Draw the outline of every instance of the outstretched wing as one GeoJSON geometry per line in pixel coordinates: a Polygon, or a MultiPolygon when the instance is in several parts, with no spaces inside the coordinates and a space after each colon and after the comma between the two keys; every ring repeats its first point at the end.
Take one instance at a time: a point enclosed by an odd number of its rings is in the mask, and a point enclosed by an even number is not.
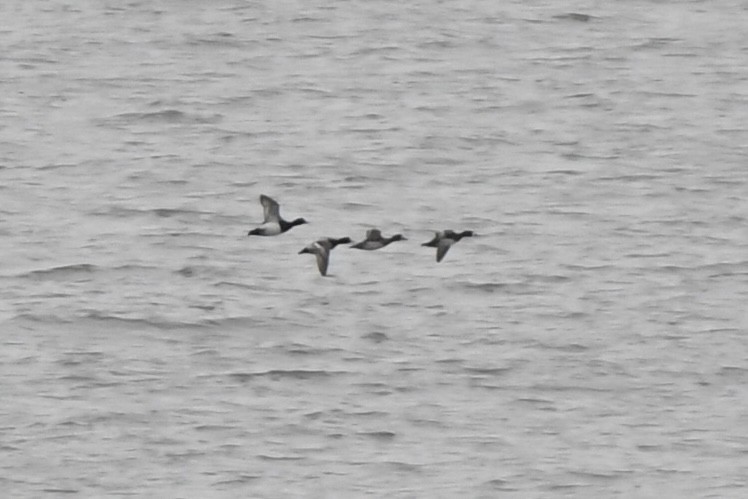
{"type": "Polygon", "coordinates": [[[453,241],[448,239],[443,239],[438,243],[436,257],[436,261],[439,262],[442,260],[453,243],[453,241]]]}
{"type": "Polygon", "coordinates": [[[315,254],[316,259],[318,268],[322,276],[326,276],[327,269],[329,260],[329,253],[327,249],[323,247],[318,245],[317,250],[315,254]]]}
{"type": "Polygon", "coordinates": [[[279,204],[271,198],[265,195],[260,195],[260,201],[263,207],[264,217],[264,223],[271,222],[279,222],[280,218],[279,208],[279,204]]]}
{"type": "Polygon", "coordinates": [[[367,230],[366,235],[366,239],[372,241],[380,240],[382,238],[381,233],[382,232],[378,229],[375,228],[367,230]]]}

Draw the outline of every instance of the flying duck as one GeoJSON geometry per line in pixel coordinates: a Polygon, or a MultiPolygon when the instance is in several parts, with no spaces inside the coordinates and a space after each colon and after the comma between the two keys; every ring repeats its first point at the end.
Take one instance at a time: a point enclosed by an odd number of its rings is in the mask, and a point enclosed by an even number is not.
{"type": "Polygon", "coordinates": [[[366,250],[374,250],[382,248],[395,241],[408,240],[400,234],[398,234],[387,238],[383,237],[379,229],[371,229],[366,231],[366,239],[351,246],[351,248],[366,250]]]}
{"type": "Polygon", "coordinates": [[[285,220],[280,216],[279,205],[275,200],[263,194],[260,197],[260,201],[263,207],[264,217],[263,223],[258,227],[249,231],[247,235],[268,236],[274,236],[285,232],[295,226],[307,223],[303,218],[298,218],[290,222],[285,220]]]}
{"type": "Polygon", "coordinates": [[[322,276],[326,276],[329,261],[330,251],[338,245],[351,242],[350,237],[345,237],[341,238],[323,238],[315,242],[310,244],[300,251],[299,254],[309,253],[315,255],[319,271],[322,276]]]}
{"type": "Polygon", "coordinates": [[[443,259],[450,247],[464,237],[470,237],[474,235],[473,231],[464,231],[457,233],[451,230],[445,230],[440,232],[436,232],[434,238],[430,241],[422,244],[422,246],[431,247],[437,247],[436,260],[438,263],[443,259]]]}

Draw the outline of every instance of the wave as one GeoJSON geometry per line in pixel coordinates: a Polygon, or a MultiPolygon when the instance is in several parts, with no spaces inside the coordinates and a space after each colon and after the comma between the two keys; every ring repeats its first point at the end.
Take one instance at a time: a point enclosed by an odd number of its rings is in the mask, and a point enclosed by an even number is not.
{"type": "Polygon", "coordinates": [[[328,378],[334,376],[348,374],[348,372],[344,371],[310,370],[296,369],[291,370],[275,369],[266,371],[250,372],[242,372],[230,373],[229,377],[237,380],[243,382],[249,381],[256,378],[269,378],[275,380],[288,379],[307,380],[328,378]]]}
{"type": "Polygon", "coordinates": [[[83,263],[81,264],[73,264],[54,267],[44,269],[34,270],[21,275],[18,277],[43,278],[55,278],[64,277],[69,278],[76,275],[85,274],[83,275],[91,274],[99,270],[101,268],[92,264],[83,263]]]}
{"type": "Polygon", "coordinates": [[[73,280],[81,277],[90,276],[97,273],[106,272],[133,272],[152,271],[159,268],[155,266],[136,264],[126,264],[113,267],[109,267],[86,263],[79,263],[52,267],[43,269],[38,269],[18,274],[14,277],[23,278],[28,278],[34,280],[53,280],[57,279],[66,280],[73,280]]]}
{"type": "Polygon", "coordinates": [[[650,254],[642,253],[630,253],[623,256],[635,260],[653,260],[653,262],[630,268],[633,270],[645,271],[650,274],[676,274],[697,273],[702,272],[711,278],[738,276],[748,275],[748,261],[722,262],[692,265],[681,265],[669,263],[656,264],[657,259],[668,258],[672,255],[665,253],[654,253],[650,254]]]}
{"type": "Polygon", "coordinates": [[[153,317],[145,318],[120,316],[116,315],[97,312],[89,312],[82,317],[83,320],[94,321],[104,321],[125,324],[137,324],[163,330],[188,329],[195,330],[220,328],[220,329],[236,327],[244,328],[258,324],[258,320],[251,317],[234,317],[222,319],[210,319],[190,321],[186,320],[175,320],[162,317],[153,317]]]}
{"type": "Polygon", "coordinates": [[[509,367],[478,367],[466,366],[463,368],[466,373],[473,374],[477,376],[502,376],[513,370],[509,367]]]}
{"type": "Polygon", "coordinates": [[[217,282],[212,285],[217,288],[234,288],[250,290],[254,291],[267,292],[266,287],[262,284],[255,284],[242,282],[222,281],[217,282]]]}
{"type": "Polygon", "coordinates": [[[169,218],[181,216],[197,217],[215,214],[212,212],[208,212],[200,210],[196,210],[181,208],[167,208],[161,207],[141,209],[122,206],[113,206],[105,209],[92,212],[91,214],[95,216],[105,216],[117,218],[127,218],[135,216],[149,216],[154,215],[161,218],[169,218]]]}
{"type": "Polygon", "coordinates": [[[141,112],[123,113],[114,116],[105,121],[111,124],[155,123],[178,124],[212,124],[220,122],[222,118],[220,114],[210,115],[203,115],[187,113],[176,109],[164,109],[164,110],[149,112],[141,112]]]}
{"type": "Polygon", "coordinates": [[[369,431],[359,432],[358,435],[365,437],[371,438],[375,440],[384,441],[388,441],[392,440],[397,436],[396,433],[382,430],[383,431],[369,431]]]}
{"type": "Polygon", "coordinates": [[[199,216],[203,215],[212,214],[210,212],[206,212],[198,210],[194,210],[175,208],[153,208],[145,211],[151,213],[163,218],[167,218],[182,215],[199,216]]]}
{"type": "Polygon", "coordinates": [[[368,333],[362,335],[361,338],[371,341],[375,343],[380,343],[389,340],[389,338],[386,334],[381,332],[376,331],[368,333]]]}
{"type": "Polygon", "coordinates": [[[572,12],[567,13],[555,15],[554,14],[553,19],[571,21],[581,22],[586,23],[596,18],[594,16],[587,14],[572,12]]]}
{"type": "Polygon", "coordinates": [[[24,323],[31,322],[40,324],[59,325],[64,324],[68,327],[75,324],[82,327],[95,326],[100,327],[104,325],[109,328],[121,327],[126,328],[169,330],[200,330],[208,328],[223,327],[235,325],[242,327],[255,323],[255,319],[247,318],[242,320],[233,318],[222,320],[199,320],[195,321],[181,320],[175,320],[163,317],[133,317],[98,311],[90,311],[81,313],[75,313],[67,316],[59,313],[21,313],[9,319],[4,323],[24,323]]]}
{"type": "Polygon", "coordinates": [[[483,292],[489,294],[494,293],[508,287],[508,284],[504,283],[496,282],[484,282],[480,283],[474,282],[467,282],[461,285],[461,287],[467,290],[474,290],[483,292]]]}
{"type": "Polygon", "coordinates": [[[292,461],[301,460],[305,459],[305,456],[298,455],[272,456],[264,454],[258,454],[256,457],[261,460],[270,461],[292,461]]]}

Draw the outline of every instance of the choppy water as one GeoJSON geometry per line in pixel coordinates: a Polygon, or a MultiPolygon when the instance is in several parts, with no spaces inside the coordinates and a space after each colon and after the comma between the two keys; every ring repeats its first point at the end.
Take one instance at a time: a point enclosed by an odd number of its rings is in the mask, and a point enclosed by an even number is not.
{"type": "Polygon", "coordinates": [[[748,6],[740,1],[533,2],[249,1],[64,2],[15,0],[0,5],[0,332],[0,486],[7,497],[108,496],[163,497],[743,497],[748,486],[748,162],[748,6]],[[321,235],[360,238],[371,225],[410,238],[375,253],[336,248],[327,278],[319,277],[311,257],[296,252],[321,235]],[[311,222],[277,238],[246,238],[246,232],[261,220],[260,192],[280,200],[285,217],[303,216],[311,222]],[[462,241],[437,266],[432,249],[419,246],[440,228],[473,229],[480,237],[462,241]]]}

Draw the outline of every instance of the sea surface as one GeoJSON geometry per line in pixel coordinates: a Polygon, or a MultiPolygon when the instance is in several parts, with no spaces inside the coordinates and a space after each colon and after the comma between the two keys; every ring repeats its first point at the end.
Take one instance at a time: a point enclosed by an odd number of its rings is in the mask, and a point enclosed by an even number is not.
{"type": "Polygon", "coordinates": [[[0,3],[0,485],[3,497],[325,498],[374,497],[401,498],[744,498],[748,492],[748,6],[743,0],[526,1],[246,0],[65,1],[10,0],[0,3]],[[409,238],[372,253],[338,246],[332,253],[328,278],[319,275],[312,257],[297,252],[321,236],[361,238],[372,227],[409,238]],[[310,221],[278,237],[246,237],[262,220],[261,193],[280,201],[282,216],[310,221]],[[437,264],[433,249],[420,246],[441,229],[474,230],[437,264]]]}

